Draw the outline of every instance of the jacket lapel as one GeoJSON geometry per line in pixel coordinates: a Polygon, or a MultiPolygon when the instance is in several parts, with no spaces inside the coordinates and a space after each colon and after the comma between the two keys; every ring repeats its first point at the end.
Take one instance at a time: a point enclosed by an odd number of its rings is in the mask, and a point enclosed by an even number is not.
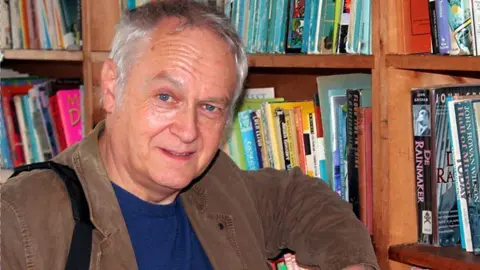
{"type": "MultiPolygon", "coordinates": [[[[211,263],[214,269],[247,269],[244,263],[238,246],[235,237],[235,230],[232,216],[224,213],[210,212],[207,207],[208,202],[206,190],[197,185],[193,187],[188,191],[180,196],[191,224],[211,263]]],[[[202,181],[207,180],[202,178],[202,181]]]]}
{"type": "Polygon", "coordinates": [[[63,160],[75,170],[84,190],[86,198],[89,203],[90,213],[92,222],[99,233],[94,235],[94,248],[91,262],[97,266],[93,269],[126,269],[137,269],[137,265],[133,249],[123,216],[111,183],[105,170],[100,155],[98,144],[98,139],[100,134],[104,128],[104,122],[101,122],[78,146],[75,151],[71,160],[63,160]]]}

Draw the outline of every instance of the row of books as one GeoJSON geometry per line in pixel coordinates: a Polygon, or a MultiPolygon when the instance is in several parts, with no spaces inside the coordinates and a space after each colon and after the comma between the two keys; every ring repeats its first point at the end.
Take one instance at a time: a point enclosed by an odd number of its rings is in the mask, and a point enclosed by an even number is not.
{"type": "Polygon", "coordinates": [[[80,50],[82,45],[81,28],[81,0],[11,0],[7,1],[0,1],[0,49],[57,49],[80,50]]]}
{"type": "Polygon", "coordinates": [[[480,255],[480,205],[478,177],[480,161],[479,153],[480,111],[480,85],[470,84],[460,84],[456,85],[446,85],[412,89],[412,102],[414,145],[414,157],[418,226],[418,242],[439,246],[450,246],[461,244],[463,249],[476,255],[480,255]]]}
{"type": "Polygon", "coordinates": [[[22,165],[48,160],[84,137],[82,101],[83,88],[81,79],[50,79],[21,76],[22,77],[8,78],[2,77],[0,81],[1,90],[0,101],[0,168],[10,169],[22,165]]]}
{"type": "Polygon", "coordinates": [[[232,130],[223,149],[237,164],[242,170],[256,170],[267,167],[283,170],[289,170],[297,166],[306,174],[323,180],[345,200],[350,202],[356,215],[362,220],[372,234],[373,206],[372,197],[373,189],[372,185],[371,116],[371,74],[347,74],[343,75],[322,76],[317,78],[318,92],[309,100],[288,102],[281,98],[275,97],[273,92],[268,93],[263,89],[247,89],[245,99],[239,108],[234,120],[232,130]]]}
{"type": "Polygon", "coordinates": [[[464,0],[452,1],[440,0],[418,1],[409,0],[402,3],[405,13],[404,26],[408,33],[406,53],[429,53],[445,55],[478,55],[480,52],[480,17],[479,0],[464,0]]]}
{"type": "Polygon", "coordinates": [[[342,53],[361,54],[371,54],[371,15],[370,0],[343,0],[339,1],[331,0],[280,0],[276,1],[270,0],[234,0],[227,3],[224,8],[227,15],[243,40],[249,53],[283,53],[332,54],[342,53]]]}
{"type": "MultiPolygon", "coordinates": [[[[362,54],[370,55],[372,51],[371,42],[371,0],[343,0],[339,1],[331,0],[195,0],[215,8],[225,13],[244,42],[248,53],[279,53],[335,54],[339,53],[362,54]]],[[[155,0],[122,0],[122,7],[131,9],[155,0]]]]}

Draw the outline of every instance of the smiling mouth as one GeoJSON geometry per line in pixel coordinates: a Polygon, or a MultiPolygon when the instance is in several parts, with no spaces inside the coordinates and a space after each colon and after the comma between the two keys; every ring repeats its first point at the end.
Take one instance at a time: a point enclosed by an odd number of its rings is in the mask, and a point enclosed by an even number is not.
{"type": "Polygon", "coordinates": [[[162,149],[164,152],[170,155],[177,157],[188,157],[194,154],[196,152],[178,152],[166,149],[162,149]]]}

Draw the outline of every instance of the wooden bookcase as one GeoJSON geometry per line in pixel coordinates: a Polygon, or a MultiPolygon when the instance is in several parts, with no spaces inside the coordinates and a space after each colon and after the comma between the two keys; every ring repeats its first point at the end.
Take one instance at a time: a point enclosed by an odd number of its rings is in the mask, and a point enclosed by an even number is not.
{"type": "MultiPolygon", "coordinates": [[[[290,100],[310,99],[317,90],[316,77],[324,75],[357,72],[372,73],[373,117],[374,229],[373,240],[381,269],[411,269],[407,264],[434,269],[469,269],[480,268],[480,259],[457,248],[433,248],[416,245],[403,245],[416,242],[415,186],[413,162],[410,89],[415,87],[447,83],[459,83],[480,81],[480,57],[465,57],[418,55],[398,55],[399,50],[398,42],[401,37],[397,7],[405,0],[372,0],[372,14],[373,18],[372,33],[373,56],[347,55],[320,56],[310,55],[249,55],[250,73],[247,83],[249,87],[274,86],[278,95],[290,100]]],[[[3,67],[8,67],[38,75],[60,77],[83,76],[85,86],[86,124],[89,129],[104,117],[99,105],[99,79],[102,62],[107,58],[114,32],[114,27],[120,16],[118,0],[82,0],[83,32],[83,52],[10,50],[4,51],[3,67]]]]}

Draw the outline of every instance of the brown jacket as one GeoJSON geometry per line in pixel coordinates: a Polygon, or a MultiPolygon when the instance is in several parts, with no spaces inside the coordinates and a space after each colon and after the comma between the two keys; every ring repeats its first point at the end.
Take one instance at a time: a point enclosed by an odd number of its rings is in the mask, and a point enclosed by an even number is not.
{"type": "MultiPolygon", "coordinates": [[[[188,217],[206,253],[215,269],[270,269],[267,259],[277,256],[280,250],[287,248],[296,251],[298,261],[305,265],[320,267],[322,270],[341,269],[353,264],[365,264],[378,268],[375,255],[366,229],[352,213],[349,206],[324,184],[302,175],[298,169],[286,172],[267,169],[256,172],[247,172],[241,170],[221,151],[203,178],[180,195],[188,217]]],[[[73,229],[73,224],[70,202],[61,180],[51,171],[41,170],[27,172],[9,180],[1,189],[1,270],[36,269],[49,270],[64,269],[73,229]]],[[[116,196],[101,160],[98,147],[98,137],[104,126],[103,122],[83,141],[67,150],[53,160],[75,169],[83,187],[90,207],[91,219],[97,229],[94,233],[90,269],[137,269],[134,253],[116,196]]]]}

